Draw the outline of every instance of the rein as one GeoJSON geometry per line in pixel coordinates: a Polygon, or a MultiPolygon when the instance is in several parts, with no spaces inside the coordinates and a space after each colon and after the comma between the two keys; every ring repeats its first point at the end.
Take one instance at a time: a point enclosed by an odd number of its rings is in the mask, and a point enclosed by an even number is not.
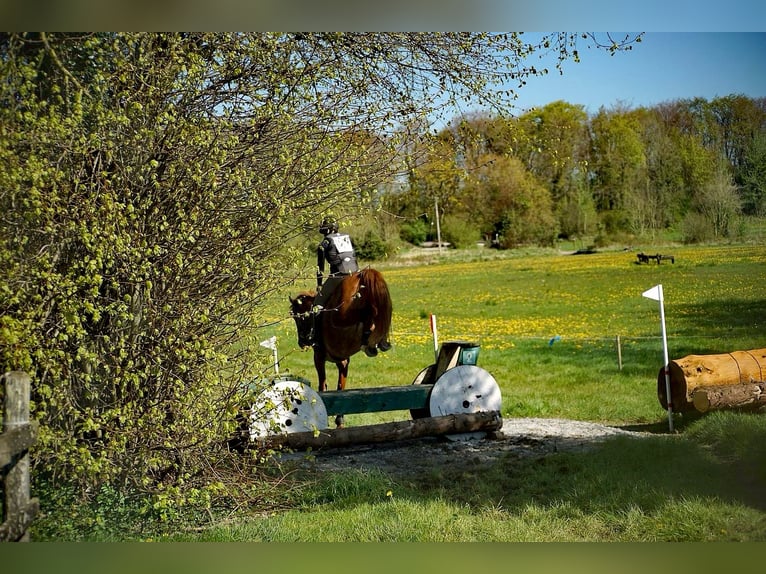
{"type": "Polygon", "coordinates": [[[301,313],[290,313],[290,317],[294,318],[296,317],[303,318],[315,314],[339,311],[344,304],[351,303],[353,300],[361,298],[361,289],[365,287],[360,283],[357,288],[356,292],[349,299],[341,301],[337,306],[330,308],[325,308],[320,306],[312,307],[312,310],[301,313]]]}

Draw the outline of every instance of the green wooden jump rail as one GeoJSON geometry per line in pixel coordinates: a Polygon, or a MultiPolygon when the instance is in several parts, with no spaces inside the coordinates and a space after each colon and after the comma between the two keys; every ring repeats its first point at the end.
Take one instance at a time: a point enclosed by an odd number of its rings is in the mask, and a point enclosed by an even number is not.
{"type": "Polygon", "coordinates": [[[414,384],[406,386],[397,386],[355,389],[351,389],[340,391],[327,391],[318,393],[324,403],[328,415],[339,415],[385,411],[419,409],[427,407],[430,393],[434,384],[414,384]]]}

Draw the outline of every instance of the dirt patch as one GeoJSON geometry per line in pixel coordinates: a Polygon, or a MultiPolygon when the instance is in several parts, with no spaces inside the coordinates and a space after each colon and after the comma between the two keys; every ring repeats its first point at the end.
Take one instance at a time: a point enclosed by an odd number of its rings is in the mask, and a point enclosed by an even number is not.
{"type": "Polygon", "coordinates": [[[306,469],[321,472],[355,469],[377,469],[394,476],[414,476],[431,468],[450,466],[455,467],[487,465],[510,453],[518,457],[539,457],[559,452],[586,451],[609,437],[617,436],[644,437],[650,433],[632,431],[595,423],[559,419],[517,418],[504,420],[502,429],[489,435],[462,435],[458,438],[434,437],[340,448],[328,448],[309,453],[299,452],[282,455],[283,461],[288,461],[306,469]]]}

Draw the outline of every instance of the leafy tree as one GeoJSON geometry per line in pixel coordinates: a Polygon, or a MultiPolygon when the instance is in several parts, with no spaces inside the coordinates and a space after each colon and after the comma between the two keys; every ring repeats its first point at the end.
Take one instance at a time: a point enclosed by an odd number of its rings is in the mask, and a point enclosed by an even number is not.
{"type": "Polygon", "coordinates": [[[594,210],[585,186],[587,174],[587,147],[586,143],[587,115],[582,106],[557,101],[523,115],[518,119],[519,129],[525,134],[524,138],[516,138],[519,143],[515,155],[526,162],[527,168],[550,190],[561,229],[567,235],[580,235],[587,230],[588,215],[594,210]]]}
{"type": "Polygon", "coordinates": [[[561,236],[566,237],[581,237],[594,233],[598,227],[598,214],[596,210],[592,195],[583,178],[577,178],[570,189],[566,198],[559,201],[555,205],[561,236]]]}
{"type": "Polygon", "coordinates": [[[549,191],[526,170],[517,158],[505,156],[486,157],[474,181],[468,188],[476,199],[475,216],[481,224],[483,233],[497,239],[504,248],[513,247],[523,244],[535,244],[550,245],[558,234],[558,230],[553,212],[553,205],[549,191]]]}
{"type": "Polygon", "coordinates": [[[766,131],[762,131],[754,138],[745,155],[742,167],[739,171],[742,184],[742,188],[743,212],[750,215],[762,216],[766,215],[766,131]]]}
{"type": "Polygon", "coordinates": [[[692,206],[694,211],[700,214],[708,224],[714,238],[716,239],[730,237],[735,230],[736,219],[741,210],[741,204],[737,190],[727,169],[722,166],[717,172],[714,178],[707,182],[696,196],[692,206]]]}
{"type": "Polygon", "coordinates": [[[655,232],[670,226],[682,217],[684,202],[684,188],[682,162],[678,149],[678,137],[672,127],[663,122],[661,115],[655,110],[641,108],[632,113],[638,122],[639,134],[643,144],[646,163],[646,177],[641,186],[637,187],[629,198],[628,210],[630,214],[631,230],[638,235],[655,232]]]}
{"type": "MultiPolygon", "coordinates": [[[[401,151],[412,141],[408,126],[420,126],[449,103],[476,102],[501,108],[513,90],[504,85],[538,72],[522,62],[539,47],[525,44],[517,34],[131,34],[39,34],[0,34],[0,260],[5,274],[0,286],[0,360],[3,369],[25,369],[33,375],[34,415],[43,425],[34,464],[39,471],[88,486],[104,482],[131,484],[155,492],[161,500],[204,483],[208,459],[227,435],[244,386],[261,370],[248,340],[263,319],[263,303],[273,291],[300,276],[303,251],[289,247],[291,240],[308,232],[326,212],[341,216],[356,213],[382,182],[394,180],[401,151]]],[[[542,40],[564,59],[572,57],[577,35],[554,34],[542,40]]]]}
{"type": "Polygon", "coordinates": [[[414,211],[413,215],[426,214],[426,220],[434,222],[436,207],[437,203],[441,215],[446,215],[450,213],[464,209],[465,205],[462,195],[462,183],[466,177],[465,168],[459,161],[460,155],[456,150],[456,145],[452,133],[445,129],[428,147],[427,151],[422,154],[419,164],[411,169],[409,174],[410,188],[414,194],[414,211]]]}
{"type": "Polygon", "coordinates": [[[646,160],[644,147],[639,135],[639,126],[636,118],[624,110],[618,109],[609,111],[601,109],[591,122],[591,155],[590,168],[593,174],[593,191],[598,211],[623,211],[632,204],[631,196],[635,190],[645,186],[646,168],[646,160]]]}
{"type": "Polygon", "coordinates": [[[716,153],[704,146],[700,139],[691,135],[680,137],[678,143],[678,151],[681,157],[681,164],[685,198],[684,202],[685,206],[684,212],[688,211],[695,197],[708,182],[712,180],[715,174],[715,167],[721,163],[716,153]]]}
{"type": "Polygon", "coordinates": [[[547,184],[555,201],[569,197],[572,189],[576,187],[576,176],[582,173],[587,149],[583,144],[585,135],[587,115],[582,105],[569,104],[562,101],[556,101],[541,108],[530,111],[520,117],[518,121],[526,136],[515,154],[526,163],[527,167],[541,181],[547,184]]]}
{"type": "Polygon", "coordinates": [[[708,105],[710,112],[710,118],[715,122],[719,136],[717,146],[721,153],[728,161],[732,169],[736,172],[744,163],[748,148],[756,135],[766,127],[766,111],[763,100],[758,101],[739,94],[733,94],[713,99],[708,105]]]}

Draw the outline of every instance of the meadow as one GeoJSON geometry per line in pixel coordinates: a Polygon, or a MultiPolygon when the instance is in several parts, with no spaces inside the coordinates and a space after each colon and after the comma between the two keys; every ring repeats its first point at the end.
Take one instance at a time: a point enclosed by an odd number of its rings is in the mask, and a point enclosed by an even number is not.
{"type": "MultiPolygon", "coordinates": [[[[616,437],[585,453],[559,453],[534,460],[508,456],[491,466],[470,471],[433,468],[415,480],[401,480],[380,471],[352,471],[324,474],[278,465],[268,479],[255,475],[238,477],[238,489],[249,481],[261,490],[251,507],[216,504],[165,524],[147,523],[128,500],[107,491],[90,510],[78,507],[76,520],[41,519],[32,535],[38,539],[103,540],[314,542],[583,541],[766,541],[766,506],[761,495],[766,482],[766,418],[761,414],[717,411],[704,416],[676,415],[673,434],[657,397],[657,376],[664,362],[658,302],[642,297],[645,290],[663,284],[670,360],[693,354],[715,354],[766,347],[766,247],[755,245],[661,248],[675,256],[675,263],[636,265],[635,250],[566,255],[542,250],[500,252],[488,249],[420,253],[373,265],[385,274],[394,304],[392,350],[373,359],[358,354],[351,361],[349,388],[410,384],[422,368],[435,361],[428,315],[436,314],[439,340],[469,340],[481,346],[477,364],[492,374],[502,390],[502,417],[548,417],[589,421],[649,432],[642,440],[616,437]]],[[[293,322],[288,316],[288,296],[313,285],[309,274],[303,283],[275,296],[258,339],[277,338],[281,374],[316,383],[311,352],[298,350],[293,322]]],[[[347,415],[347,426],[409,418],[408,411],[347,415]]],[[[260,347],[265,362],[272,352],[260,347]]]]}
{"type": "MultiPolygon", "coordinates": [[[[657,284],[663,284],[669,359],[674,360],[690,354],[717,354],[766,346],[766,247],[752,246],[674,247],[675,263],[637,265],[634,251],[613,251],[584,255],[561,255],[548,252],[499,252],[487,249],[421,254],[422,259],[397,259],[387,264],[375,264],[388,281],[394,306],[392,351],[371,359],[360,354],[351,359],[349,388],[411,384],[421,369],[434,362],[434,346],[428,316],[436,315],[438,341],[465,340],[480,344],[478,365],[492,374],[503,391],[503,416],[559,417],[613,424],[652,424],[665,416],[657,398],[657,376],[664,362],[659,305],[641,294],[657,284]]],[[[293,322],[283,320],[263,334],[277,336],[281,370],[317,384],[310,353],[298,350],[293,322]]],[[[351,415],[350,425],[401,419],[405,412],[351,415]]],[[[288,307],[278,298],[272,307],[274,320],[283,319],[288,307]]],[[[334,380],[334,368],[328,364],[328,380],[334,380]]],[[[310,282],[295,289],[310,288],[310,282]]]]}
{"type": "MultiPolygon", "coordinates": [[[[766,418],[761,414],[719,411],[705,415],[675,415],[675,432],[668,431],[667,414],[657,400],[657,376],[664,362],[658,302],[642,297],[644,290],[663,284],[670,360],[692,354],[715,354],[766,346],[763,321],[766,316],[766,248],[751,246],[675,247],[675,264],[636,265],[634,252],[615,251],[585,255],[562,255],[538,252],[497,253],[489,250],[442,254],[379,265],[389,283],[394,303],[393,351],[375,358],[355,357],[350,370],[350,387],[409,384],[421,369],[433,361],[433,342],[427,317],[435,313],[440,340],[469,340],[481,344],[478,364],[495,376],[503,395],[502,417],[557,417],[599,422],[653,433],[640,440],[618,437],[587,453],[563,453],[528,461],[510,456],[488,469],[465,470],[433,469],[414,481],[399,481],[381,471],[349,471],[331,475],[295,474],[287,482],[297,487],[289,509],[212,526],[192,535],[170,535],[167,540],[316,542],[323,541],[430,541],[766,541],[766,508],[759,493],[766,482],[766,418]],[[621,366],[616,353],[620,336],[621,366]]],[[[313,382],[311,354],[295,349],[292,325],[282,321],[273,330],[283,354],[282,369],[313,382]]],[[[347,425],[406,419],[406,411],[348,416],[347,425]]]]}

